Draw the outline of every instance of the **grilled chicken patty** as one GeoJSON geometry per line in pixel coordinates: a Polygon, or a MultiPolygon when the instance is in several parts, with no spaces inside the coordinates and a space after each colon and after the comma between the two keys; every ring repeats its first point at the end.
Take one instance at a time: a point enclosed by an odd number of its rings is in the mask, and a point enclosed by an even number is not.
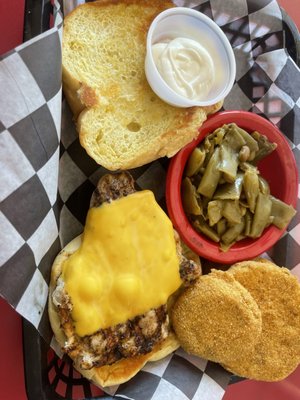
{"type": "MultiPolygon", "coordinates": [[[[56,287],[52,295],[53,303],[58,309],[61,325],[67,339],[64,346],[64,350],[72,359],[76,360],[76,364],[83,369],[88,369],[105,365],[109,365],[123,358],[133,357],[150,352],[156,344],[160,342],[168,336],[170,327],[167,309],[167,305],[163,305],[126,321],[109,328],[99,330],[93,334],[82,337],[78,336],[75,331],[71,314],[72,312],[72,303],[65,289],[63,280],[59,276],[56,287]]],[[[104,202],[110,202],[119,198],[135,192],[134,181],[131,175],[125,172],[121,172],[113,175],[109,174],[101,178],[92,196],[90,204],[91,207],[98,207],[104,202]]],[[[199,265],[192,261],[186,259],[181,253],[181,248],[178,235],[175,232],[175,237],[180,264],[180,275],[184,285],[187,286],[194,282],[201,273],[199,265]]]]}

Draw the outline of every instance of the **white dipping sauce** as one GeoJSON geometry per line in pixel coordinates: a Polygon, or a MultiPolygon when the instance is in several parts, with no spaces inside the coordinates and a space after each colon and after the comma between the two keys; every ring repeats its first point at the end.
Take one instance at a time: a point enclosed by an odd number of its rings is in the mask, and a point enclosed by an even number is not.
{"type": "Polygon", "coordinates": [[[162,42],[152,45],[152,55],[157,68],[162,77],[169,87],[173,89],[178,94],[191,100],[203,100],[212,88],[215,77],[215,70],[212,58],[206,49],[193,39],[179,37],[167,42],[162,42]]]}

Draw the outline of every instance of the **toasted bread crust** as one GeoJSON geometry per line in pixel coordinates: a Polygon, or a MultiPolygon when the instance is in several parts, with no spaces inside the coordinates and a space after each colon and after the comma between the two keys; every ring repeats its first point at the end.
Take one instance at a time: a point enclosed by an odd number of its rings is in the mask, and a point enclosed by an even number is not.
{"type": "MultiPolygon", "coordinates": [[[[62,70],[62,77],[64,94],[73,113],[76,121],[81,112],[87,107],[90,107],[98,105],[98,101],[96,99],[95,91],[90,87],[81,82],[65,65],[63,57],[62,70]]],[[[93,9],[99,10],[98,9],[107,7],[116,6],[121,3],[128,6],[132,5],[136,5],[142,9],[149,7],[156,9],[156,13],[148,19],[146,18],[143,28],[141,30],[141,39],[143,41],[154,16],[165,9],[174,7],[173,1],[163,0],[145,0],[142,2],[139,0],[98,0],[93,2],[79,5],[64,19],[64,33],[66,37],[68,34],[68,21],[76,14],[80,12],[81,8],[90,8],[92,14],[93,9]]],[[[64,40],[63,42],[63,50],[64,48],[64,40]]]]}
{"type": "Polygon", "coordinates": [[[165,103],[152,91],[146,79],[144,68],[144,62],[146,51],[146,35],[151,22],[158,13],[175,5],[169,1],[157,1],[120,0],[87,3],[75,9],[65,20],[63,43],[63,86],[65,95],[76,120],[81,144],[95,161],[109,170],[130,169],[143,165],[163,156],[171,157],[184,146],[197,136],[199,128],[206,119],[208,114],[216,112],[222,106],[222,102],[209,107],[176,108],[165,103]]]}

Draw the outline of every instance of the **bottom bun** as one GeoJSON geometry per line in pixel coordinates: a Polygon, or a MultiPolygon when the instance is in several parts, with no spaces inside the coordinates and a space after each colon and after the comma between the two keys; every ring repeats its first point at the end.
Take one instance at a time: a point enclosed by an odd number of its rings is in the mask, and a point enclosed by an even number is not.
{"type": "Polygon", "coordinates": [[[165,357],[176,350],[180,346],[174,334],[170,333],[168,337],[154,348],[151,352],[137,357],[124,359],[118,361],[113,364],[100,367],[94,367],[89,370],[82,370],[74,364],[75,368],[84,376],[98,385],[105,387],[116,385],[126,382],[137,374],[144,366],[148,361],[151,362],[157,361],[165,357]]]}
{"type": "MultiPolygon", "coordinates": [[[[175,351],[179,345],[174,333],[170,332],[167,338],[157,344],[151,352],[135,357],[122,359],[110,365],[106,365],[85,370],[81,369],[74,361],[74,366],[82,375],[96,384],[105,387],[116,385],[126,382],[138,373],[148,361],[157,361],[165,357],[175,351]]],[[[80,247],[81,241],[81,235],[79,235],[68,244],[58,255],[53,263],[49,291],[48,309],[50,322],[55,337],[60,346],[64,347],[67,338],[61,326],[60,318],[52,298],[52,294],[56,286],[58,277],[61,275],[63,262],[80,247]]]]}

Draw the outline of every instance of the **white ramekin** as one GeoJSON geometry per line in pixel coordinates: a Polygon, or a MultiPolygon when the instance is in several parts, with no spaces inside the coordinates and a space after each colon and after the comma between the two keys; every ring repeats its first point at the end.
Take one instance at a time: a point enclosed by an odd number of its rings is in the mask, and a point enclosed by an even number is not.
{"type": "Polygon", "coordinates": [[[174,106],[181,107],[204,106],[212,105],[225,98],[233,86],[236,74],[236,66],[234,54],[231,45],[226,36],[217,24],[208,17],[200,12],[189,8],[181,7],[175,7],[166,10],[157,15],[150,26],[147,36],[145,67],[145,71],[147,79],[153,91],[164,101],[174,106]],[[182,37],[193,39],[197,41],[205,47],[210,53],[215,63],[216,78],[213,86],[206,98],[200,101],[191,100],[178,94],[167,85],[157,69],[152,56],[152,45],[157,42],[175,38],[182,37]]]}

